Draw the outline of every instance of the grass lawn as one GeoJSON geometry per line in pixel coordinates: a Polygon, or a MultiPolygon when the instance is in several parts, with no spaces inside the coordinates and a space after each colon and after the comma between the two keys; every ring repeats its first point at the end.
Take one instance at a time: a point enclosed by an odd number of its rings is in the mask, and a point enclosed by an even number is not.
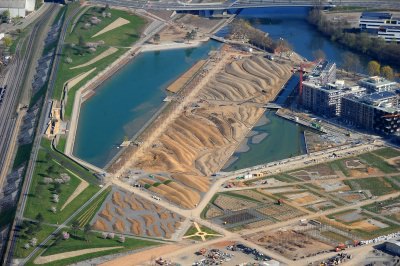
{"type": "Polygon", "coordinates": [[[15,252],[15,257],[20,258],[24,258],[30,254],[34,249],[35,248],[31,247],[27,249],[24,248],[24,245],[29,242],[30,238],[33,237],[37,238],[37,244],[39,244],[57,228],[52,226],[46,225],[42,225],[40,231],[36,232],[33,236],[29,236],[29,239],[26,234],[22,234],[17,240],[15,252]]]}
{"type": "MultiPolygon", "coordinates": [[[[67,170],[68,169],[79,175],[82,179],[86,177],[82,174],[84,171],[75,172],[76,168],[67,167],[68,162],[59,160],[55,151],[50,151],[42,147],[39,151],[38,158],[36,164],[28,197],[27,206],[25,210],[24,216],[28,218],[33,218],[40,212],[41,212],[46,222],[55,223],[61,223],[65,220],[77,209],[85,202],[91,198],[99,189],[97,185],[90,185],[61,211],[60,209],[69,197],[75,190],[81,181],[67,170]],[[52,200],[52,194],[55,193],[55,188],[54,184],[45,184],[43,181],[44,177],[59,178],[60,173],[67,173],[71,178],[69,182],[60,186],[61,192],[59,195],[59,202],[55,204],[52,200]],[[51,212],[51,206],[56,206],[57,210],[56,214],[51,212]]],[[[43,141],[42,144],[47,142],[43,141]]]]}
{"type": "Polygon", "coordinates": [[[399,171],[393,166],[389,164],[388,163],[372,153],[364,153],[366,154],[359,155],[358,158],[359,158],[363,161],[364,161],[371,166],[374,167],[378,168],[380,170],[385,173],[395,173],[399,171]]]}
{"type": "Polygon", "coordinates": [[[396,192],[396,187],[393,186],[391,182],[388,182],[387,178],[379,177],[374,177],[370,178],[357,179],[349,180],[345,180],[344,182],[345,184],[350,186],[352,190],[359,190],[359,188],[362,190],[368,190],[373,194],[371,195],[380,196],[385,195],[391,193],[396,192]],[[358,185],[359,187],[356,186],[358,185]]]}
{"type": "MultiPolygon", "coordinates": [[[[99,210],[102,204],[108,195],[111,191],[111,187],[109,187],[109,188],[102,192],[93,202],[80,212],[80,213],[76,220],[78,221],[81,228],[82,228],[88,223],[89,223],[94,216],[99,210]]],[[[71,225],[72,223],[74,221],[71,221],[71,225]]]]}
{"type": "Polygon", "coordinates": [[[65,150],[66,140],[67,140],[65,136],[60,136],[58,143],[56,147],[60,152],[64,152],[65,150]]]}
{"type": "Polygon", "coordinates": [[[158,245],[161,243],[138,239],[134,238],[126,238],[124,243],[119,242],[117,236],[113,239],[103,239],[100,234],[95,233],[95,234],[89,236],[89,241],[85,241],[80,237],[72,237],[67,240],[62,240],[55,244],[55,243],[48,248],[46,250],[41,256],[46,256],[66,252],[79,250],[92,248],[111,247],[122,246],[122,248],[107,251],[103,251],[61,260],[46,264],[42,265],[55,265],[60,266],[72,264],[80,261],[96,257],[112,254],[124,252],[131,250],[143,248],[158,245]]]}
{"type": "Polygon", "coordinates": [[[331,168],[335,171],[341,171],[345,176],[349,177],[350,175],[349,170],[346,166],[344,162],[344,161],[350,159],[348,158],[344,159],[336,160],[335,161],[328,163],[331,168]]]}
{"type": "Polygon", "coordinates": [[[68,92],[68,102],[66,108],[66,118],[70,116],[76,90],[108,66],[128,50],[128,47],[138,40],[141,32],[146,23],[144,19],[138,16],[130,14],[124,11],[110,9],[111,18],[102,18],[102,12],[103,8],[99,7],[92,7],[80,17],[71,34],[67,34],[62,54],[55,86],[54,99],[60,99],[63,88],[65,82],[76,76],[93,68],[96,67],[95,71],[68,92]],[[110,47],[114,46],[119,49],[117,52],[89,66],[72,70],[69,68],[85,63],[94,58],[110,47]],[[122,26],[93,38],[92,36],[120,17],[129,21],[130,23],[122,26]],[[86,42],[93,42],[104,41],[104,45],[99,46],[96,51],[91,53],[86,50],[80,53],[79,39],[81,38],[86,42]],[[87,29],[83,26],[94,16],[98,17],[102,22],[91,26],[87,29]],[[72,58],[72,63],[69,64],[65,62],[67,57],[72,58]],[[72,43],[76,47],[71,47],[72,43]]]}
{"type": "Polygon", "coordinates": [[[392,148],[387,147],[385,148],[380,149],[372,152],[377,155],[378,155],[387,159],[393,158],[399,156],[400,156],[400,151],[392,148]]]}

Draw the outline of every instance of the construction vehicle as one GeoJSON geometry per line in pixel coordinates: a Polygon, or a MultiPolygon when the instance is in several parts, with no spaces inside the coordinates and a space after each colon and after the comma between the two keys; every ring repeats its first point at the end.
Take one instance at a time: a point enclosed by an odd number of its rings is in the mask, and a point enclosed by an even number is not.
{"type": "Polygon", "coordinates": [[[203,248],[202,248],[196,253],[199,255],[205,255],[207,251],[207,249],[203,248]]]}
{"type": "Polygon", "coordinates": [[[277,205],[282,205],[283,204],[283,200],[282,199],[278,199],[277,201],[277,205]]]}
{"type": "Polygon", "coordinates": [[[346,249],[347,247],[345,244],[341,243],[335,248],[336,253],[337,252],[339,252],[346,249]]]}

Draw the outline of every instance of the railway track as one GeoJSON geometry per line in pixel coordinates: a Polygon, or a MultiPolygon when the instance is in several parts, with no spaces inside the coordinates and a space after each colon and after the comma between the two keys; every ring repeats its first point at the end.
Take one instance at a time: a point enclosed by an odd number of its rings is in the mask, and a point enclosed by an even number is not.
{"type": "MultiPolygon", "coordinates": [[[[18,43],[12,67],[9,71],[9,80],[7,82],[8,88],[6,93],[10,91],[13,93],[9,96],[7,114],[1,117],[0,126],[1,127],[0,134],[1,138],[0,142],[1,168],[4,169],[5,164],[5,159],[13,157],[9,153],[10,146],[15,144],[10,141],[17,117],[17,109],[22,91],[24,80],[28,71],[29,67],[36,67],[35,63],[30,62],[37,48],[35,47],[40,47],[38,44],[40,40],[37,40],[39,31],[46,25],[57,8],[56,3],[47,10],[42,15],[35,23],[28,37],[27,37],[18,43]],[[3,127],[1,123],[8,123],[7,128],[3,127]]],[[[11,264],[14,252],[16,240],[18,235],[15,229],[18,224],[20,223],[23,211],[21,213],[19,206],[20,206],[21,198],[20,198],[15,219],[11,229],[9,241],[5,254],[4,263],[3,265],[7,265],[11,264]]],[[[26,196],[25,181],[20,194],[24,199],[26,196]]],[[[2,174],[0,182],[1,187],[4,182],[6,174],[2,174]]]]}

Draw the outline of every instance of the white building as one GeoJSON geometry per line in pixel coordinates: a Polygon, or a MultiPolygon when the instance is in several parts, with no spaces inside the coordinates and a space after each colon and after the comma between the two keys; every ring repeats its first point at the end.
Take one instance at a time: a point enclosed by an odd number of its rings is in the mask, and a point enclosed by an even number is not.
{"type": "Polygon", "coordinates": [[[400,18],[394,18],[391,13],[369,12],[363,12],[360,17],[359,26],[360,30],[365,31],[376,34],[383,39],[388,42],[400,42],[400,18]]]}
{"type": "Polygon", "coordinates": [[[12,18],[15,17],[24,17],[30,12],[34,11],[35,7],[35,0],[0,0],[0,13],[2,13],[6,10],[10,10],[10,15],[12,18]]]}

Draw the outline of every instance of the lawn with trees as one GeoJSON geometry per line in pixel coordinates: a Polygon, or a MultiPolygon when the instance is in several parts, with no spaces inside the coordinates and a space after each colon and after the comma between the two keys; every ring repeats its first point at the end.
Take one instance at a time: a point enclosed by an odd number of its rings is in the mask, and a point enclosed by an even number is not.
{"type": "Polygon", "coordinates": [[[65,83],[69,80],[96,67],[96,68],[91,74],[81,81],[68,92],[68,99],[64,117],[69,118],[71,114],[75,94],[78,89],[115,61],[122,55],[127,52],[130,46],[140,38],[141,32],[146,24],[145,19],[125,11],[111,9],[107,7],[92,7],[79,17],[76,17],[77,21],[76,25],[70,25],[65,41],[56,80],[53,98],[60,100],[65,83]],[[116,47],[118,51],[98,61],[94,64],[80,68],[70,69],[71,68],[85,63],[96,57],[111,47],[116,47]],[[130,22],[129,23],[97,36],[92,37],[97,33],[119,18],[122,18],[130,22]]]}
{"type": "Polygon", "coordinates": [[[49,145],[49,141],[43,140],[41,149],[39,151],[35,169],[33,175],[27,202],[24,214],[24,217],[34,219],[39,211],[42,213],[45,222],[59,224],[66,220],[69,216],[96,193],[99,189],[96,182],[96,178],[89,172],[55,151],[50,149],[49,145]],[[87,181],[90,185],[80,194],[73,200],[62,210],[60,209],[81,182],[74,174],[87,181]],[[60,179],[61,174],[68,174],[69,180],[64,183],[59,183],[54,180],[60,179]]]}

